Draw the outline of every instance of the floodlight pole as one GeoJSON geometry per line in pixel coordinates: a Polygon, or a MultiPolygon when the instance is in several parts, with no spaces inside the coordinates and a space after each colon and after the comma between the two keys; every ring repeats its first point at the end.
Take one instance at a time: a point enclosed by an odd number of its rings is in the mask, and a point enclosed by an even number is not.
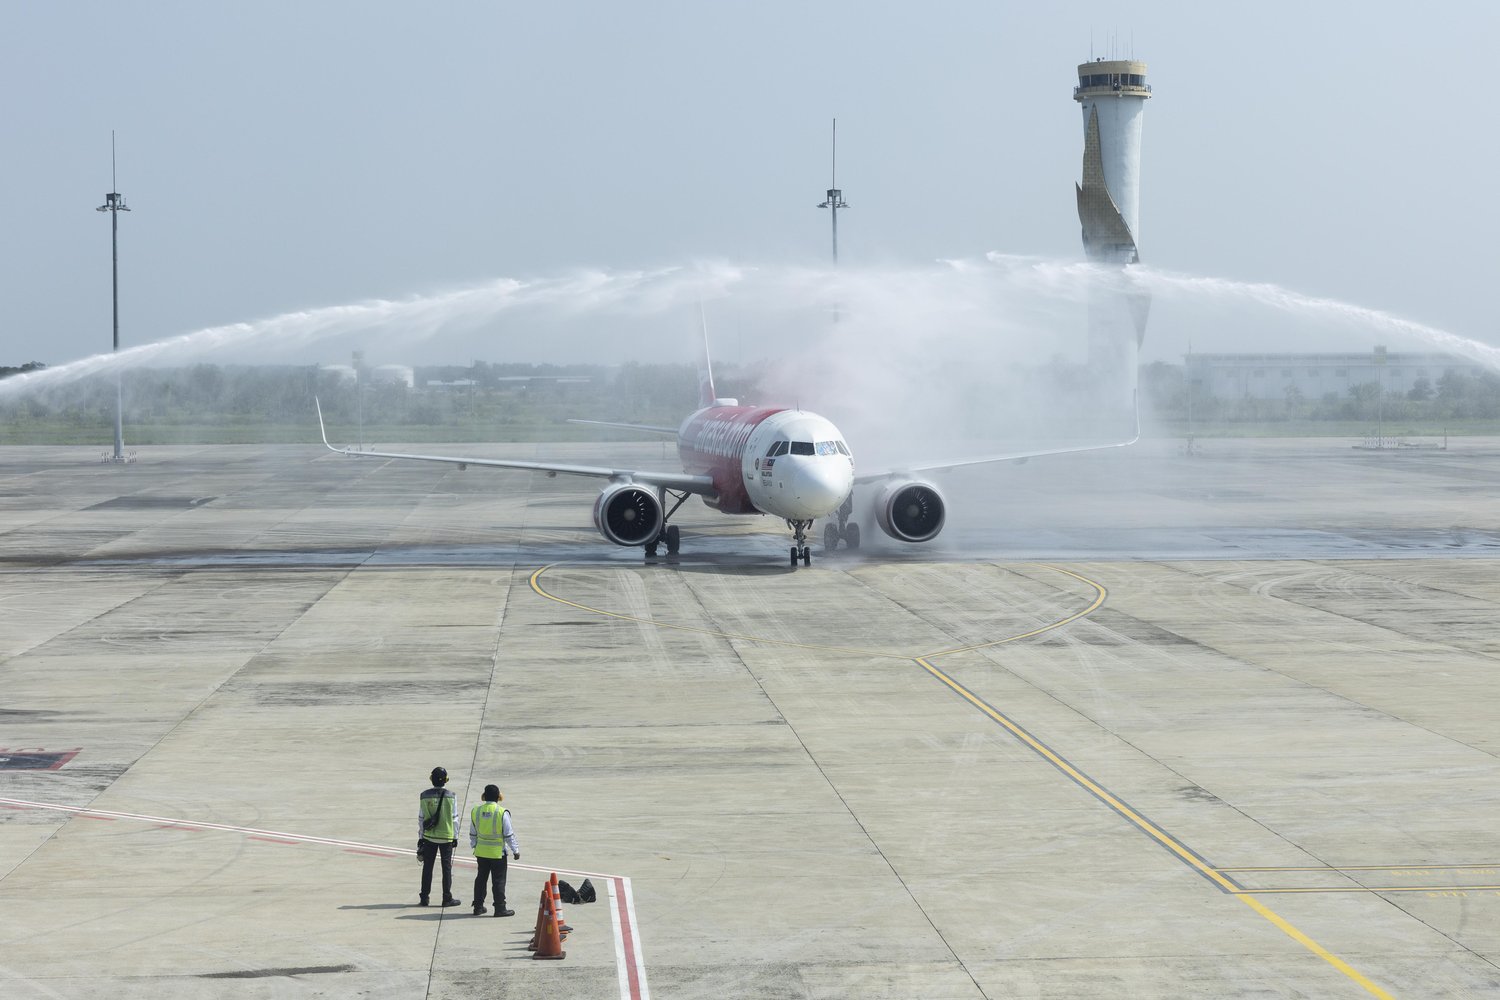
{"type": "MultiPolygon", "coordinates": [[[[106,203],[95,210],[110,213],[111,219],[113,332],[112,349],[116,354],[119,349],[118,259],[118,212],[130,211],[122,194],[113,190],[106,194],[106,203]]],[[[123,408],[122,373],[116,368],[116,405],[113,462],[122,462],[126,460],[123,451],[123,408]]],[[[115,182],[115,135],[112,129],[111,145],[112,188],[117,186],[115,182]]]]}
{"type": "Polygon", "coordinates": [[[849,207],[842,197],[841,190],[836,187],[836,117],[832,126],[832,155],[831,186],[826,192],[825,201],[816,207],[831,209],[832,234],[832,256],[834,264],[838,264],[837,214],[839,209],[849,207]]]}

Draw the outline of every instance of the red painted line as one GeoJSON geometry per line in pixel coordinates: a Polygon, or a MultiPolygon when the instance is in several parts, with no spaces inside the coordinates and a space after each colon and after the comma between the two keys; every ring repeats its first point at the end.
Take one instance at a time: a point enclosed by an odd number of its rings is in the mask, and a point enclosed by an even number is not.
{"type": "Polygon", "coordinates": [[[385,859],[394,856],[392,852],[383,852],[353,848],[344,848],[344,853],[353,853],[385,859]]]}
{"type": "Polygon", "coordinates": [[[632,927],[628,910],[624,882],[623,878],[615,877],[615,898],[620,924],[630,995],[637,1000],[641,997],[639,974],[636,961],[632,927]]]}
{"type": "Polygon", "coordinates": [[[294,846],[298,844],[298,841],[287,840],[262,836],[250,835],[248,839],[269,843],[294,846]]]}

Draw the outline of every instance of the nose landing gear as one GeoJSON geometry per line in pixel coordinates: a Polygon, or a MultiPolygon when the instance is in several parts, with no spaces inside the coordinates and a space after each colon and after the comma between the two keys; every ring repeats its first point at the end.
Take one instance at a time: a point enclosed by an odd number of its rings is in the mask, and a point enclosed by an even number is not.
{"type": "Polygon", "coordinates": [[[789,519],[786,524],[794,531],[794,544],[790,549],[790,566],[795,569],[800,559],[802,566],[810,566],[811,552],[809,547],[806,543],[806,534],[813,524],[813,520],[798,520],[794,521],[789,519]]]}
{"type": "Polygon", "coordinates": [[[849,522],[853,509],[852,493],[836,511],[837,522],[825,520],[824,539],[825,552],[835,551],[841,539],[849,550],[858,549],[860,544],[860,529],[857,522],[849,522]]]}

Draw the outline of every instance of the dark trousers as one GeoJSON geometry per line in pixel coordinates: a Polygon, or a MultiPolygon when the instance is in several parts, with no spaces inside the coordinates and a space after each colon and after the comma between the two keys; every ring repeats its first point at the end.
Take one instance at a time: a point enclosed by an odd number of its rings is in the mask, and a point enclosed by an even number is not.
{"type": "Polygon", "coordinates": [[[486,896],[486,878],[488,877],[493,888],[493,895],[496,911],[505,910],[505,890],[508,864],[506,856],[502,854],[499,858],[476,857],[478,873],[475,879],[473,906],[478,907],[484,904],[486,896]]]}
{"type": "Polygon", "coordinates": [[[438,855],[441,854],[443,900],[452,899],[452,858],[453,846],[451,842],[424,841],[424,851],[422,859],[422,876],[420,898],[424,903],[428,901],[431,887],[434,863],[438,855]]]}

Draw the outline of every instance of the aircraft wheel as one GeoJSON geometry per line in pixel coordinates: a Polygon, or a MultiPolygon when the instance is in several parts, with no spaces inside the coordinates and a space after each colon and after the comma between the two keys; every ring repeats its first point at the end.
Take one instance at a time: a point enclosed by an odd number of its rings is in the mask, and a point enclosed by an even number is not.
{"type": "Polygon", "coordinates": [[[790,564],[792,568],[797,568],[799,557],[799,548],[793,545],[790,549],[790,564]]]}
{"type": "Polygon", "coordinates": [[[810,547],[803,546],[800,552],[802,564],[809,567],[811,559],[811,552],[810,547]]]}
{"type": "Polygon", "coordinates": [[[851,521],[845,527],[843,531],[843,537],[847,548],[851,550],[858,549],[860,544],[860,530],[858,524],[851,521]]]}
{"type": "Polygon", "coordinates": [[[655,541],[645,544],[644,549],[646,558],[656,558],[658,554],[658,545],[655,541]]]}
{"type": "Polygon", "coordinates": [[[840,533],[836,522],[830,521],[825,524],[824,537],[824,543],[825,551],[830,552],[836,550],[840,539],[840,533]]]}
{"type": "Polygon", "coordinates": [[[679,552],[680,544],[680,530],[678,526],[674,525],[669,525],[665,530],[664,537],[668,555],[675,555],[679,552]]]}

